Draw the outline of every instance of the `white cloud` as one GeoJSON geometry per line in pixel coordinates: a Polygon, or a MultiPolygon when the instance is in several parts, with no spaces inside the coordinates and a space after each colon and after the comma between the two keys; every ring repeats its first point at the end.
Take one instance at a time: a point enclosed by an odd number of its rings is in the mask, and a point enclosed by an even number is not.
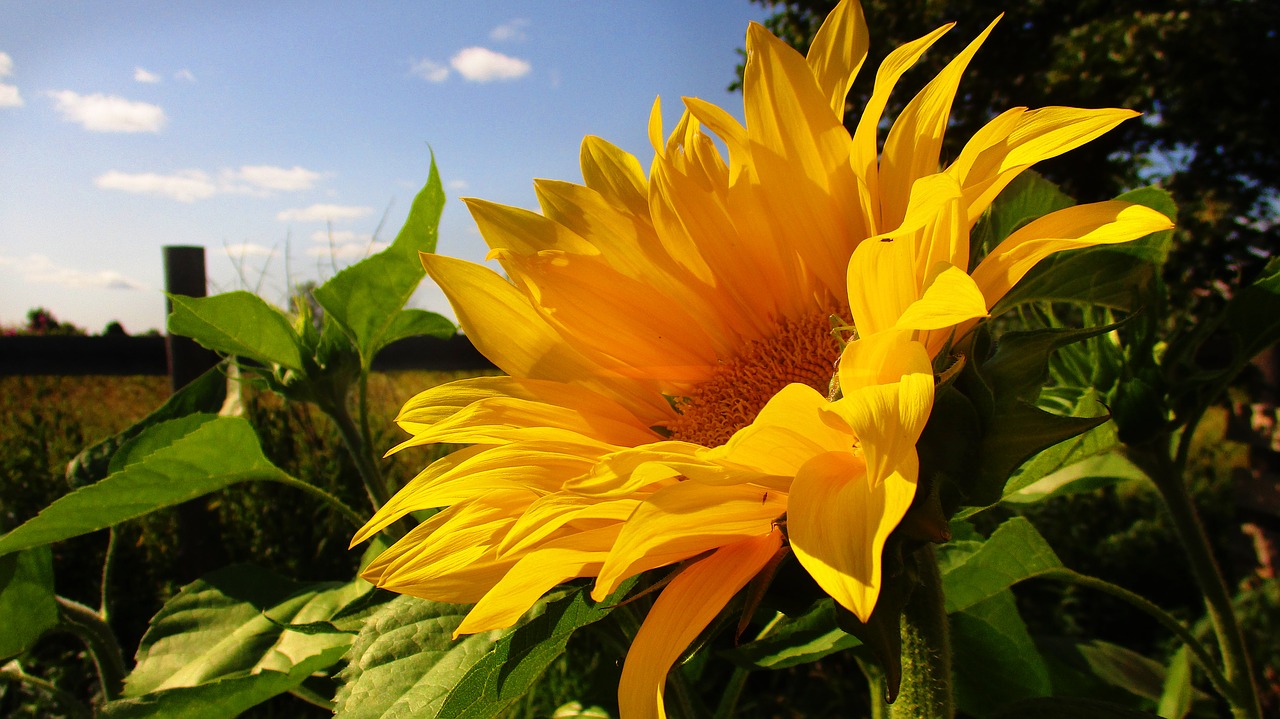
{"type": "Polygon", "coordinates": [[[25,104],[17,87],[9,84],[0,83],[0,108],[17,107],[21,107],[25,104]]]}
{"type": "Polygon", "coordinates": [[[316,257],[331,257],[335,259],[359,259],[375,253],[387,248],[390,244],[383,242],[351,242],[329,246],[315,246],[307,248],[306,255],[316,257]]]}
{"type": "Polygon", "coordinates": [[[56,103],[56,109],[66,120],[80,124],[87,130],[98,132],[158,132],[166,121],[163,109],[153,104],[131,101],[120,97],[100,94],[82,95],[68,90],[48,92],[56,103]]]}
{"type": "Polygon", "coordinates": [[[447,79],[450,73],[449,69],[445,66],[430,60],[423,59],[416,62],[411,66],[411,73],[433,83],[440,83],[447,79]]]}
{"type": "Polygon", "coordinates": [[[173,75],[175,79],[188,82],[195,82],[196,80],[194,74],[188,69],[185,68],[178,71],[173,75]]]}
{"type": "Polygon", "coordinates": [[[458,191],[462,191],[469,188],[469,184],[466,180],[456,179],[446,183],[446,187],[451,190],[458,191]]]}
{"type": "Polygon", "coordinates": [[[225,250],[228,256],[236,259],[253,256],[260,257],[276,257],[279,253],[275,248],[263,246],[259,244],[246,242],[226,245],[225,250]]]}
{"type": "Polygon", "coordinates": [[[36,284],[52,284],[75,289],[91,288],[106,289],[146,290],[150,288],[143,283],[113,270],[86,271],[57,265],[44,255],[32,254],[23,258],[0,256],[0,266],[14,268],[22,277],[25,282],[36,284]]]}
{"type": "Polygon", "coordinates": [[[494,28],[490,33],[490,38],[496,41],[502,41],[521,40],[525,39],[524,29],[530,24],[528,19],[521,18],[517,18],[494,28]]]}
{"type": "Polygon", "coordinates": [[[531,65],[527,61],[498,53],[482,47],[470,47],[462,50],[452,57],[451,64],[465,79],[477,82],[488,82],[498,80],[514,80],[531,72],[531,65]]]}
{"type": "Polygon", "coordinates": [[[206,199],[218,193],[218,186],[207,174],[199,170],[183,170],[166,176],[156,173],[143,173],[131,174],[112,170],[96,178],[95,185],[101,188],[119,190],[135,194],[159,195],[183,202],[192,202],[199,199],[206,199]]]}
{"type": "Polygon", "coordinates": [[[11,57],[5,52],[0,52],[0,77],[6,77],[12,74],[13,70],[13,62],[11,57]]]}
{"type": "Polygon", "coordinates": [[[305,208],[293,208],[282,211],[277,215],[277,219],[283,221],[299,221],[303,222],[316,221],[337,221],[361,218],[372,214],[373,209],[369,207],[326,204],[315,204],[305,208]]]}
{"type": "Polygon", "coordinates": [[[242,182],[262,190],[296,191],[312,189],[317,182],[326,175],[297,166],[290,168],[265,165],[245,165],[236,170],[224,172],[224,179],[231,183],[242,182]]]}
{"type": "Polygon", "coordinates": [[[158,75],[147,70],[141,67],[135,67],[133,78],[137,82],[147,84],[156,84],[161,82],[162,78],[158,75]]]}

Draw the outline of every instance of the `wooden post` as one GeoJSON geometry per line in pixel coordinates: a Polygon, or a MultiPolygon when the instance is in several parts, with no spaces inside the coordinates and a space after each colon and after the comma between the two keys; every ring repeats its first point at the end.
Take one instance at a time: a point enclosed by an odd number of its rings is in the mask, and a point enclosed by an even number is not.
{"type": "MultiPolygon", "coordinates": [[[[186,583],[227,564],[228,558],[223,544],[218,536],[219,525],[210,508],[207,496],[177,505],[178,529],[176,567],[179,581],[186,583]]],[[[200,246],[164,246],[163,251],[166,293],[200,298],[207,296],[204,248],[200,246]]],[[[193,339],[166,333],[166,348],[172,392],[176,392],[219,362],[215,353],[198,345],[193,339]]],[[[166,298],[166,318],[172,311],[172,302],[166,298]]]]}

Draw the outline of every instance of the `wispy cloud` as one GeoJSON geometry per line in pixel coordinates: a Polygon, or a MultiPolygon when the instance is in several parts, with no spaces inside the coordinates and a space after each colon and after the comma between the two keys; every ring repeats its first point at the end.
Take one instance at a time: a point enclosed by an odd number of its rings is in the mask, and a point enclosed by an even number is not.
{"type": "Polygon", "coordinates": [[[434,83],[439,83],[446,80],[450,74],[448,67],[430,60],[423,59],[415,62],[411,67],[411,73],[428,81],[434,83]]]}
{"type": "Polygon", "coordinates": [[[373,213],[373,208],[362,206],[349,206],[330,204],[316,204],[303,208],[293,208],[282,211],[277,215],[277,220],[284,221],[315,222],[350,220],[367,216],[373,213]]]}
{"type": "Polygon", "coordinates": [[[317,172],[297,166],[287,168],[265,165],[245,165],[236,170],[224,172],[224,177],[230,183],[246,183],[261,190],[299,191],[312,189],[318,181],[325,177],[326,173],[317,172]]]}
{"type": "MultiPolygon", "coordinates": [[[[25,105],[18,88],[14,85],[0,82],[0,108],[21,107],[25,105]]],[[[13,74],[13,60],[6,52],[0,52],[0,77],[7,77],[13,74]]]]}
{"type": "Polygon", "coordinates": [[[279,255],[279,251],[273,247],[269,247],[255,243],[246,242],[226,245],[224,248],[228,256],[237,259],[248,257],[275,257],[279,255]]]}
{"type": "Polygon", "coordinates": [[[469,188],[469,184],[466,180],[460,179],[455,179],[447,182],[446,187],[451,190],[456,191],[463,191],[469,188]]]}
{"type": "Polygon", "coordinates": [[[452,57],[450,62],[453,68],[467,80],[477,82],[484,82],[512,80],[525,76],[532,70],[529,62],[481,47],[469,47],[460,51],[452,57]]]}
{"type": "Polygon", "coordinates": [[[79,124],[88,130],[96,132],[158,132],[167,121],[163,108],[153,104],[128,100],[122,97],[100,94],[84,95],[68,90],[48,92],[55,102],[57,111],[67,120],[79,124]]]}
{"type": "Polygon", "coordinates": [[[95,178],[95,185],[101,188],[164,197],[184,202],[206,199],[218,195],[234,194],[266,197],[278,192],[308,191],[330,173],[321,173],[297,166],[290,168],[265,165],[246,165],[236,169],[223,169],[216,178],[203,170],[187,169],[168,174],[148,172],[130,173],[113,170],[95,178]]]}
{"type": "Polygon", "coordinates": [[[17,272],[25,282],[36,284],[51,284],[74,289],[96,288],[101,289],[144,290],[150,289],[147,285],[123,274],[112,270],[87,271],[58,265],[44,255],[31,254],[24,257],[0,256],[0,267],[10,268],[17,272]]]}
{"type": "Polygon", "coordinates": [[[503,41],[524,40],[526,36],[524,30],[530,23],[529,19],[521,18],[517,18],[496,27],[490,33],[490,39],[497,41],[503,41]]]}
{"type": "Polygon", "coordinates": [[[314,245],[305,250],[306,256],[319,257],[331,257],[335,259],[358,259],[385,249],[389,244],[385,242],[375,241],[372,234],[342,230],[340,231],[316,231],[309,236],[314,245]]]}
{"type": "Polygon", "coordinates": [[[175,79],[187,82],[195,82],[197,77],[188,69],[185,68],[178,71],[173,75],[175,79]]]}
{"type": "Polygon", "coordinates": [[[100,188],[118,190],[134,194],[155,195],[166,197],[182,202],[192,202],[196,200],[209,198],[218,193],[218,186],[205,172],[198,170],[183,170],[172,174],[144,173],[131,174],[112,170],[96,178],[94,184],[100,188]]]}
{"type": "Polygon", "coordinates": [[[147,70],[141,67],[135,67],[133,78],[137,82],[147,84],[159,84],[163,79],[158,75],[147,70]]]}

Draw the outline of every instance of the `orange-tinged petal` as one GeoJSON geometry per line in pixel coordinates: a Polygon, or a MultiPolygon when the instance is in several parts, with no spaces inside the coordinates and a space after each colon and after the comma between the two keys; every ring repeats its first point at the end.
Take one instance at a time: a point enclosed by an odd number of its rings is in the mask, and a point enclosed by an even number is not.
{"type": "Polygon", "coordinates": [[[513,376],[575,383],[596,388],[606,395],[617,398],[652,425],[671,415],[671,409],[656,387],[647,387],[632,380],[624,381],[570,345],[534,310],[529,301],[517,288],[487,267],[442,255],[422,254],[420,258],[428,274],[444,291],[464,332],[479,351],[505,373],[513,376]]]}
{"type": "Polygon", "coordinates": [[[748,485],[712,486],[696,482],[680,482],[661,489],[643,502],[628,520],[597,580],[592,596],[598,601],[612,593],[622,581],[641,572],[681,561],[743,538],[768,534],[778,516],[786,511],[786,494],[748,485]]]}
{"type": "Polygon", "coordinates": [[[894,122],[884,145],[880,165],[881,223],[892,227],[904,216],[912,186],[918,179],[939,172],[939,155],[952,104],[962,75],[968,63],[999,20],[998,16],[910,102],[894,122]]]}
{"type": "Polygon", "coordinates": [[[1155,232],[1173,228],[1173,224],[1166,216],[1150,208],[1117,200],[1068,207],[1032,221],[1009,236],[986,257],[973,272],[973,278],[983,293],[989,307],[993,307],[1036,263],[1055,252],[1097,245],[1126,242],[1155,232]]]}
{"type": "Polygon", "coordinates": [[[542,215],[527,210],[473,198],[463,198],[488,246],[493,250],[502,249],[514,254],[527,255],[546,250],[557,250],[579,254],[594,255],[600,253],[592,244],[564,226],[542,215]]]}
{"type": "Polygon", "coordinates": [[[781,533],[775,530],[762,536],[750,538],[718,549],[714,554],[688,567],[665,588],[649,612],[627,655],[619,685],[619,706],[622,719],[665,718],[662,695],[667,673],[684,650],[724,607],[737,592],[771,560],[781,546],[781,533]]]}
{"type": "Polygon", "coordinates": [[[853,82],[866,57],[869,45],[869,36],[865,19],[860,3],[852,0],[842,0],[824,21],[811,44],[806,58],[818,82],[819,87],[826,92],[831,108],[837,117],[843,117],[846,97],[853,82]]]}
{"type": "Polygon", "coordinates": [[[857,456],[849,453],[831,452],[814,458],[796,475],[789,504],[787,529],[792,551],[811,576],[830,596],[865,622],[876,605],[882,581],[882,557],[884,542],[908,509],[914,496],[917,467],[910,462],[915,459],[914,450],[899,471],[874,486],[865,478],[865,467],[857,456]]]}

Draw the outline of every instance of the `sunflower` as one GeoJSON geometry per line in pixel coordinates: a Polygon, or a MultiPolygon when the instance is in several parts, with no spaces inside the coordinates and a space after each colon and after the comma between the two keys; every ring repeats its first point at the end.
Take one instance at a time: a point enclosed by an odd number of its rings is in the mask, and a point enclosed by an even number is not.
{"type": "Polygon", "coordinates": [[[912,502],[919,468],[915,446],[933,405],[933,356],[977,320],[1038,260],[1057,249],[1133,239],[1170,225],[1164,215],[1120,202],[1072,209],[1027,225],[968,275],[968,232],[991,200],[1024,168],[1089,141],[1135,114],[1124,110],[1014,109],[987,124],[948,168],[937,171],[943,134],[961,73],[991,26],[916,96],[894,123],[878,154],[877,125],[897,79],[949,26],[894,51],[877,72],[875,90],[852,136],[842,123],[846,94],[867,53],[868,35],[860,6],[846,0],[826,19],[806,58],[754,23],[748,31],[744,79],[745,125],[714,105],[693,98],[668,136],[656,102],[648,124],[655,155],[647,177],[637,159],[597,137],[583,140],[581,184],[535,181],[541,213],[475,200],[466,203],[506,278],[482,266],[438,255],[422,256],[427,272],[445,291],[468,338],[507,376],[466,379],[429,390],[409,400],[396,421],[412,436],[393,450],[443,441],[470,445],[432,464],[383,506],[352,542],[361,542],[412,511],[444,507],[364,568],[363,576],[386,589],[439,601],[474,604],[458,634],[509,627],[549,589],[572,578],[594,578],[592,597],[601,601],[630,577],[662,566],[680,569],[656,599],[628,654],[618,694],[623,717],[661,716],[664,677],[685,647],[747,582],[788,549],[827,593],[865,622],[879,597],[883,544],[912,502]],[[726,161],[711,134],[728,148],[726,161]]]}

